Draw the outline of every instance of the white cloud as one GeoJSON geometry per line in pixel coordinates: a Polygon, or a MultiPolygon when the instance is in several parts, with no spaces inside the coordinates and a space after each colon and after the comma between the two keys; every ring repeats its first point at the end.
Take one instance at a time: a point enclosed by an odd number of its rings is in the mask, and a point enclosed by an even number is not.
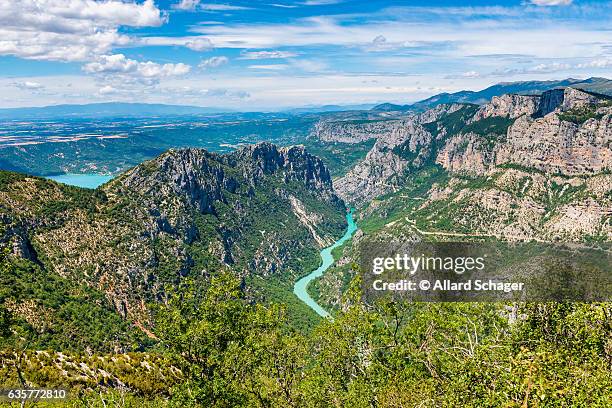
{"type": "Polygon", "coordinates": [[[116,89],[109,85],[107,85],[99,89],[98,93],[101,95],[106,95],[111,94],[118,93],[117,89],[116,89]]]}
{"type": "Polygon", "coordinates": [[[12,55],[23,58],[46,60],[71,61],[84,61],[111,50],[114,46],[125,45],[130,41],[129,37],[119,32],[118,28],[122,26],[141,27],[162,25],[166,20],[166,16],[157,8],[152,0],[146,0],[140,4],[115,0],[104,1],[84,0],[22,0],[17,3],[10,0],[0,0],[0,55],[12,55]]]}
{"type": "Polygon", "coordinates": [[[531,0],[530,3],[539,6],[564,6],[569,5],[573,3],[573,0],[531,0]]]}
{"type": "MultiPolygon", "coordinates": [[[[346,24],[357,17],[352,16],[314,17],[299,19],[289,23],[272,24],[242,23],[202,26],[194,27],[194,31],[205,35],[219,48],[271,49],[285,47],[326,46],[371,48],[418,48],[421,56],[441,56],[448,59],[472,56],[498,54],[518,54],[550,58],[575,58],[601,54],[604,47],[610,43],[609,32],[601,28],[601,22],[594,21],[590,24],[565,24],[561,21],[543,17],[540,12],[529,12],[523,17],[501,17],[497,14],[489,19],[481,18],[475,20],[462,15],[441,19],[416,19],[419,15],[407,15],[393,9],[393,15],[376,15],[360,24],[346,24]]],[[[599,11],[599,15],[612,9],[608,6],[599,11]]]]}
{"type": "Polygon", "coordinates": [[[203,10],[212,11],[223,11],[242,10],[247,10],[250,8],[241,6],[235,6],[224,4],[208,4],[206,5],[202,5],[199,7],[203,10]]]}
{"type": "Polygon", "coordinates": [[[223,97],[243,99],[247,99],[251,96],[248,92],[244,91],[229,90],[229,89],[218,88],[216,89],[208,89],[203,92],[206,96],[217,97],[223,97]]]}
{"type": "Polygon", "coordinates": [[[177,4],[173,5],[173,8],[183,10],[195,10],[196,7],[200,4],[200,0],[182,0],[177,4]]]}
{"type": "Polygon", "coordinates": [[[127,58],[122,54],[115,54],[113,55],[102,55],[96,61],[88,63],[83,66],[83,71],[87,73],[98,75],[108,81],[121,82],[140,82],[149,85],[156,83],[163,78],[181,76],[187,74],[190,70],[191,66],[181,63],[172,63],[160,64],[150,61],[142,62],[127,58]]]}
{"type": "Polygon", "coordinates": [[[138,45],[143,46],[179,46],[186,47],[195,51],[208,51],[215,48],[215,44],[206,36],[185,36],[181,37],[140,37],[138,40],[138,45]]]}
{"type": "Polygon", "coordinates": [[[250,60],[273,59],[282,59],[296,57],[297,55],[296,53],[285,51],[255,51],[251,52],[242,52],[240,59],[250,60]]]}
{"type": "Polygon", "coordinates": [[[191,40],[189,40],[184,43],[185,47],[186,47],[195,51],[206,51],[210,50],[214,48],[213,44],[208,38],[204,37],[199,37],[201,38],[195,38],[191,40]]]}
{"type": "Polygon", "coordinates": [[[197,66],[204,69],[211,68],[216,68],[229,62],[228,58],[224,56],[216,56],[202,61],[202,62],[197,66]]]}
{"type": "Polygon", "coordinates": [[[247,68],[252,69],[260,70],[275,71],[284,70],[288,68],[289,66],[285,64],[272,64],[268,65],[251,65],[247,68]]]}
{"type": "Polygon", "coordinates": [[[171,6],[175,9],[190,11],[198,10],[213,11],[224,11],[241,10],[245,10],[249,7],[238,6],[234,6],[227,4],[201,4],[201,0],[181,0],[180,2],[171,6]]]}
{"type": "Polygon", "coordinates": [[[569,64],[565,63],[553,62],[555,63],[542,63],[535,66],[529,69],[525,70],[526,73],[545,73],[561,71],[570,69],[573,67],[569,64]]]}
{"type": "Polygon", "coordinates": [[[582,69],[585,68],[605,68],[612,67],[612,58],[601,58],[603,59],[598,59],[585,63],[578,64],[577,67],[582,69]]]}
{"type": "Polygon", "coordinates": [[[478,72],[474,71],[468,71],[461,74],[462,77],[467,78],[476,78],[480,76],[480,75],[478,72]]]}
{"type": "Polygon", "coordinates": [[[445,76],[446,79],[463,79],[478,78],[482,75],[479,72],[475,71],[471,70],[473,71],[467,71],[460,74],[453,74],[445,76]]]}
{"type": "Polygon", "coordinates": [[[295,5],[283,4],[275,3],[271,3],[270,6],[282,8],[296,8],[299,7],[295,5]]]}
{"type": "Polygon", "coordinates": [[[44,88],[45,87],[41,84],[37,82],[31,81],[24,81],[22,82],[15,82],[14,85],[16,87],[23,90],[39,90],[44,88]]]}
{"type": "Polygon", "coordinates": [[[297,59],[293,59],[295,60],[291,60],[291,65],[305,72],[312,73],[325,71],[329,69],[328,65],[324,61],[303,59],[304,60],[297,59]]]}

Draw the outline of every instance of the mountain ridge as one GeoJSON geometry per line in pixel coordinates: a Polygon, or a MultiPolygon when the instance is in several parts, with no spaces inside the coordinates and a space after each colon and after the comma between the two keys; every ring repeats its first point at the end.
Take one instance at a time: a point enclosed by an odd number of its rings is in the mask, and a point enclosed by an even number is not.
{"type": "Polygon", "coordinates": [[[488,87],[479,91],[474,91],[464,90],[453,93],[441,93],[409,105],[381,104],[376,106],[371,110],[380,111],[423,111],[434,107],[439,104],[458,103],[468,103],[483,104],[489,101],[493,97],[513,93],[524,95],[540,94],[547,90],[569,86],[586,90],[591,90],[605,94],[612,95],[612,81],[605,78],[593,77],[584,80],[570,78],[557,81],[530,81],[502,82],[488,87]]]}
{"type": "Polygon", "coordinates": [[[244,281],[254,297],[290,296],[292,281],[318,263],[318,250],[333,241],[345,228],[345,204],[334,193],[329,172],[321,160],[305,151],[303,147],[278,147],[268,142],[241,148],[230,154],[215,154],[202,149],[174,149],[131,169],[96,190],[85,190],[22,174],[0,172],[0,225],[4,231],[0,241],[9,244],[14,255],[37,265],[48,272],[102,292],[112,306],[120,315],[144,328],[148,325],[148,303],[165,299],[167,285],[175,286],[186,278],[206,281],[214,274],[230,269],[244,281]],[[256,283],[261,279],[276,281],[276,293],[270,293],[256,283]]]}

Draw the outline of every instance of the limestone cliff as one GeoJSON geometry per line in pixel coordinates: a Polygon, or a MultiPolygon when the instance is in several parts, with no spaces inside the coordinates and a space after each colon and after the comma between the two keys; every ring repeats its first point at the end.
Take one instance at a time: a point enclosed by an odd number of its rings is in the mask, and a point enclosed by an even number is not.
{"type": "Polygon", "coordinates": [[[495,143],[491,145],[490,135],[468,132],[457,135],[449,140],[438,156],[437,162],[450,171],[457,172],[461,171],[482,174],[500,165],[514,164],[547,172],[566,175],[595,174],[612,168],[612,151],[610,147],[612,140],[612,108],[607,100],[579,90],[566,88],[562,95],[558,92],[549,92],[546,96],[540,97],[497,98],[490,104],[483,106],[478,112],[472,122],[495,116],[517,119],[508,127],[506,134],[495,137],[495,143]],[[542,102],[541,106],[531,103],[535,98],[542,102]],[[555,104],[554,109],[541,117],[538,116],[552,109],[555,104]]]}
{"type": "Polygon", "coordinates": [[[16,255],[35,260],[48,270],[61,276],[102,290],[121,315],[138,320],[146,317],[147,302],[164,299],[166,285],[175,285],[187,275],[202,280],[226,268],[247,280],[254,276],[272,276],[288,285],[309,266],[318,260],[318,250],[341,234],[345,227],[344,204],[333,191],[331,177],[321,160],[309,154],[301,147],[279,148],[267,142],[243,148],[224,156],[197,149],[172,150],[123,174],[97,191],[79,189],[32,177],[14,174],[7,183],[0,183],[0,211],[5,233],[1,240],[13,242],[16,255]]]}

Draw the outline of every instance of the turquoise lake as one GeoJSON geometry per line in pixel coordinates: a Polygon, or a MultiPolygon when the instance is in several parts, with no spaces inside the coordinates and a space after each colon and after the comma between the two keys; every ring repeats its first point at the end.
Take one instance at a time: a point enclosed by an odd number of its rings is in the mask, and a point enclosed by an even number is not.
{"type": "Polygon", "coordinates": [[[89,188],[93,189],[111,180],[114,177],[110,175],[92,174],[64,174],[60,175],[52,176],[45,177],[51,180],[61,183],[85,188],[89,188]]]}
{"type": "Polygon", "coordinates": [[[321,277],[326,270],[334,263],[334,259],[332,255],[332,251],[343,244],[352,237],[353,233],[358,229],[353,217],[352,211],[347,213],[346,218],[348,225],[347,229],[344,235],[331,246],[324,249],[320,252],[322,263],[318,268],[306,276],[297,281],[294,286],[294,294],[302,301],[321,316],[327,318],[331,317],[330,314],[314,301],[308,293],[307,288],[310,282],[317,278],[321,277]]]}

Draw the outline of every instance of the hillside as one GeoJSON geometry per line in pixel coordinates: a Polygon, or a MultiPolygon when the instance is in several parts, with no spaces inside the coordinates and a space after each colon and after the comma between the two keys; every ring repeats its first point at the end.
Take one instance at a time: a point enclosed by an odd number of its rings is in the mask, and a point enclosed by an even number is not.
{"type": "MultiPolygon", "coordinates": [[[[333,192],[329,172],[322,162],[299,147],[278,148],[268,142],[240,149],[228,155],[220,155],[197,149],[172,150],[123,174],[97,190],[84,190],[21,174],[3,172],[0,187],[0,207],[3,232],[2,242],[8,243],[17,258],[70,285],[81,285],[104,295],[108,307],[147,331],[149,303],[165,299],[168,285],[175,286],[187,278],[203,282],[224,270],[229,270],[243,280],[252,298],[285,300],[299,309],[300,305],[291,297],[291,283],[318,263],[318,249],[326,245],[345,229],[344,204],[333,192]]],[[[3,302],[37,302],[25,292],[22,299],[7,294],[3,302]]]]}
{"type": "Polygon", "coordinates": [[[349,265],[359,257],[359,245],[365,241],[387,240],[400,237],[405,240],[462,241],[483,240],[564,242],[610,242],[612,234],[612,100],[607,96],[571,88],[546,91],[540,95],[502,95],[483,105],[465,104],[440,105],[435,108],[402,120],[387,121],[378,133],[368,131],[379,123],[366,123],[350,128],[343,124],[325,124],[328,141],[334,133],[345,141],[361,141],[367,132],[376,141],[367,155],[344,176],[333,181],[335,188],[343,199],[359,208],[358,222],[362,231],[355,240],[336,254],[339,265],[311,288],[311,292],[330,308],[339,307],[343,293],[354,274],[349,265]]]}
{"type": "MultiPolygon", "coordinates": [[[[449,303],[407,302],[368,298],[359,269],[360,245],[394,242],[488,242],[571,243],[569,249],[599,247],[584,270],[607,271],[612,230],[612,109],[609,96],[570,87],[531,95],[505,94],[483,104],[444,104],[396,119],[375,117],[320,123],[305,146],[280,147],[267,143],[245,146],[224,155],[200,149],[174,149],[136,166],[94,191],[71,187],[24,174],[0,172],[0,282],[0,370],[3,387],[52,387],[69,389],[71,398],[58,406],[364,407],[435,406],[609,406],[611,346],[610,303],[456,302],[449,303]],[[319,252],[344,231],[346,205],[354,207],[359,229],[350,241],[333,250],[335,265],[307,289],[317,301],[335,318],[321,321],[290,292],[296,279],[320,264],[319,252]],[[309,152],[315,151],[334,167],[334,180],[326,164],[309,152]]],[[[506,261],[512,266],[531,261],[519,252],[506,261]]],[[[605,280],[596,280],[592,287],[609,288],[605,280]]]]}

